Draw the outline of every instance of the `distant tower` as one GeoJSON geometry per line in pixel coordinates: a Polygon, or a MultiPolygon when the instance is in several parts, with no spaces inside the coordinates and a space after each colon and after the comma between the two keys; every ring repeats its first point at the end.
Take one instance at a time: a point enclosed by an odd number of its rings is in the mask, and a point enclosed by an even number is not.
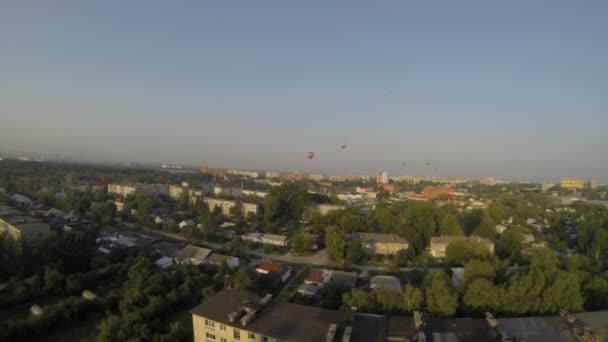
{"type": "Polygon", "coordinates": [[[388,172],[386,171],[381,171],[383,172],[379,172],[376,177],[376,182],[380,184],[387,184],[389,183],[389,179],[388,172]]]}

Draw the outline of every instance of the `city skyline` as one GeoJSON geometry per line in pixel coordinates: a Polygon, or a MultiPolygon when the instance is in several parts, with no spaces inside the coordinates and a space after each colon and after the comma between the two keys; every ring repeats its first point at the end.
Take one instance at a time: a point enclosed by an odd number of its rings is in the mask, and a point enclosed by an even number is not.
{"type": "Polygon", "coordinates": [[[608,6],[599,0],[576,5],[567,1],[495,4],[469,0],[460,4],[390,3],[380,7],[349,2],[300,6],[272,2],[265,5],[194,3],[178,8],[161,2],[77,4],[59,1],[47,4],[16,2],[5,4],[0,14],[0,31],[5,42],[0,62],[3,111],[0,128],[0,148],[59,154],[90,162],[182,163],[246,169],[297,170],[310,173],[373,175],[383,169],[394,175],[444,176],[477,179],[490,176],[505,180],[555,181],[568,176],[607,181],[608,161],[604,156],[608,141],[603,132],[608,123],[605,113],[608,70],[605,21],[608,6]],[[311,161],[305,156],[310,150],[316,153],[311,161]]]}

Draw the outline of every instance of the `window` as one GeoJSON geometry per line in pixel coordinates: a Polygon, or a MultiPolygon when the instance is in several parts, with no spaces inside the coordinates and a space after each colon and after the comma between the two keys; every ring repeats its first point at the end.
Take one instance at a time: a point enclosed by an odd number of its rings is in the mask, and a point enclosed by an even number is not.
{"type": "Polygon", "coordinates": [[[210,320],[206,319],[205,322],[206,327],[211,328],[213,329],[214,327],[214,322],[210,320]]]}
{"type": "Polygon", "coordinates": [[[210,333],[206,333],[207,342],[208,341],[215,341],[216,339],[215,335],[210,333]]]}
{"type": "Polygon", "coordinates": [[[255,340],[255,333],[249,332],[248,334],[248,338],[252,340],[255,340]]]}
{"type": "Polygon", "coordinates": [[[226,331],[226,326],[224,324],[220,324],[220,330],[222,331],[226,331]]]}
{"type": "Polygon", "coordinates": [[[268,342],[269,340],[267,336],[262,336],[262,342],[268,342]]]}
{"type": "Polygon", "coordinates": [[[222,337],[220,338],[220,342],[227,342],[227,339],[222,337]]]}
{"type": "Polygon", "coordinates": [[[236,340],[240,340],[240,330],[236,329],[234,329],[234,339],[236,340]]]}

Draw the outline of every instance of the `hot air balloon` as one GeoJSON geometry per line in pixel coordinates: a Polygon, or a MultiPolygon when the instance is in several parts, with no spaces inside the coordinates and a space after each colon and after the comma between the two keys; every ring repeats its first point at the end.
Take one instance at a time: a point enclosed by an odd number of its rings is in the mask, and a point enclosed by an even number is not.
{"type": "Polygon", "coordinates": [[[314,158],[314,152],[309,152],[308,151],[307,156],[309,160],[314,158]]]}
{"type": "Polygon", "coordinates": [[[347,146],[347,144],[342,144],[341,147],[343,149],[345,149],[347,146]]]}
{"type": "Polygon", "coordinates": [[[402,166],[405,167],[407,166],[407,162],[405,160],[403,163],[402,161],[402,166]]]}
{"type": "Polygon", "coordinates": [[[427,159],[426,164],[427,166],[431,164],[432,163],[428,160],[427,159]]]}

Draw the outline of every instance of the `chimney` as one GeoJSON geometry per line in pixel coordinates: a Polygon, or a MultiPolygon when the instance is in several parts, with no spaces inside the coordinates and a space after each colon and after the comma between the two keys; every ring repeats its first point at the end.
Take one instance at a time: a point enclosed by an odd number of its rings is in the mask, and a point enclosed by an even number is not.
{"type": "Polygon", "coordinates": [[[243,314],[243,310],[240,308],[235,311],[231,312],[228,316],[228,318],[229,322],[233,323],[237,321],[241,316],[243,314]]]}
{"type": "Polygon", "coordinates": [[[245,327],[254,319],[255,315],[257,312],[257,310],[250,312],[241,318],[241,324],[244,328],[245,327]]]}
{"type": "Polygon", "coordinates": [[[267,294],[266,296],[261,299],[259,303],[260,307],[262,307],[266,305],[272,298],[272,294],[267,294]]]}

